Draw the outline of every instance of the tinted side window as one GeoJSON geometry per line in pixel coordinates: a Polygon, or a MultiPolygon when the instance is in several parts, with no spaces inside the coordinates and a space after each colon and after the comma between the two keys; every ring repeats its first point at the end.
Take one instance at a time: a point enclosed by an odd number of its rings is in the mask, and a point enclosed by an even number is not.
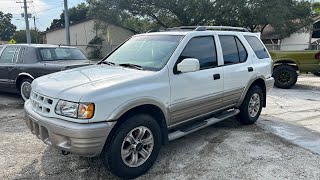
{"type": "Polygon", "coordinates": [[[245,62],[247,60],[247,56],[248,56],[247,52],[245,48],[241,42],[237,37],[235,37],[238,49],[239,54],[239,58],[240,62],[241,63],[245,62]]]}
{"type": "Polygon", "coordinates": [[[257,37],[253,36],[245,36],[246,39],[252,48],[259,59],[262,59],[269,58],[269,56],[266,49],[264,47],[260,40],[257,37]]]}
{"type": "Polygon", "coordinates": [[[235,40],[234,36],[219,36],[223,53],[224,60],[224,64],[226,65],[231,64],[235,64],[240,62],[239,57],[238,49],[237,44],[235,40]]]}
{"type": "Polygon", "coordinates": [[[200,70],[212,68],[217,66],[217,56],[215,43],[214,41],[214,37],[210,36],[207,37],[198,37],[191,39],[180,56],[178,62],[180,62],[184,59],[189,58],[195,58],[199,60],[200,64],[200,70]]]}
{"type": "Polygon", "coordinates": [[[0,63],[15,63],[15,57],[18,51],[19,47],[8,47],[4,49],[1,55],[0,59],[0,63]]]}

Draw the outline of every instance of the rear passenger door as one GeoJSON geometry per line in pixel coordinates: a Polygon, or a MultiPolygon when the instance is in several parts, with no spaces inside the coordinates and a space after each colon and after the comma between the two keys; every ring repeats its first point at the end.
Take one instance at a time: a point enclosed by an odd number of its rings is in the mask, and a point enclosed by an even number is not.
{"type": "Polygon", "coordinates": [[[224,63],[223,69],[224,79],[224,96],[223,100],[225,105],[231,105],[236,104],[239,100],[245,87],[246,87],[249,81],[254,74],[254,70],[252,62],[250,58],[248,58],[248,52],[243,42],[244,40],[237,36],[233,35],[219,35],[220,42],[222,51],[222,55],[224,63]]]}
{"type": "Polygon", "coordinates": [[[254,66],[255,71],[256,69],[256,73],[261,73],[256,75],[261,75],[266,77],[267,78],[272,76],[271,72],[272,72],[273,65],[272,60],[267,50],[264,45],[258,37],[249,35],[246,35],[244,36],[248,43],[251,47],[253,51],[252,59],[254,66]]]}
{"type": "Polygon", "coordinates": [[[174,74],[170,76],[171,98],[171,105],[170,107],[171,121],[169,125],[174,125],[190,119],[204,115],[221,107],[223,95],[223,80],[222,67],[218,66],[216,43],[213,36],[203,36],[199,37],[195,37],[190,40],[180,55],[173,70],[174,74]],[[187,58],[195,58],[199,60],[200,64],[200,71],[185,73],[177,72],[176,68],[178,63],[187,58]]]}

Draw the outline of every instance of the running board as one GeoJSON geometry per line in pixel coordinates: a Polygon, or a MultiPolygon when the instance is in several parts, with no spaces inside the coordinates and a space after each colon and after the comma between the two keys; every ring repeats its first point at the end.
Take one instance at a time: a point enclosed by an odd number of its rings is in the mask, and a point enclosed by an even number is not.
{"type": "Polygon", "coordinates": [[[225,112],[215,117],[202,121],[198,121],[190,126],[178,130],[168,134],[169,141],[175,140],[192,133],[201,129],[205,128],[214,124],[220,122],[224,120],[232,117],[240,113],[241,112],[237,109],[234,110],[225,112]]]}

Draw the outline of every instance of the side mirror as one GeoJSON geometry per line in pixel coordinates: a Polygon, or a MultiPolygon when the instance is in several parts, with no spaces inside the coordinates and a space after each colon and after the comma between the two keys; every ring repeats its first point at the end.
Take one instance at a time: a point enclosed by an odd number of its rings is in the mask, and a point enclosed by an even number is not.
{"type": "Polygon", "coordinates": [[[177,70],[180,72],[184,73],[191,72],[195,72],[200,70],[200,63],[198,59],[192,58],[187,58],[182,61],[182,62],[177,65],[177,70]]]}

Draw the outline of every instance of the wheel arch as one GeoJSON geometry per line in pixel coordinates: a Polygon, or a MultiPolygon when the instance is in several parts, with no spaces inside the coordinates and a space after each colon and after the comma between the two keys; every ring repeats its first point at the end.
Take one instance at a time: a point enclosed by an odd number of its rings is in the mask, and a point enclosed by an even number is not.
{"type": "Polygon", "coordinates": [[[130,117],[136,114],[147,114],[154,118],[160,126],[162,138],[162,144],[165,144],[164,145],[168,143],[168,133],[167,122],[169,117],[167,111],[167,109],[158,102],[147,100],[149,101],[141,100],[139,102],[135,101],[130,103],[125,106],[127,107],[121,108],[122,109],[116,111],[113,115],[112,115],[107,119],[115,119],[113,120],[117,122],[114,126],[114,127],[110,133],[111,134],[126,120],[130,117]]]}
{"type": "Polygon", "coordinates": [[[261,87],[261,88],[263,92],[264,97],[263,100],[263,107],[266,107],[266,91],[267,93],[266,88],[265,77],[263,76],[258,76],[260,77],[256,77],[250,80],[248,84],[244,90],[241,96],[239,103],[238,102],[237,107],[240,107],[245,98],[246,95],[250,88],[254,86],[258,86],[261,87]]]}
{"type": "Polygon", "coordinates": [[[292,67],[296,70],[299,70],[299,64],[296,60],[292,59],[277,59],[279,60],[274,60],[273,65],[274,69],[275,68],[277,67],[286,64],[284,65],[288,65],[292,67]]]}
{"type": "Polygon", "coordinates": [[[23,72],[24,73],[20,73],[16,79],[15,84],[16,84],[16,88],[20,91],[20,85],[22,80],[26,78],[29,78],[33,80],[35,79],[31,74],[23,72]]]}

